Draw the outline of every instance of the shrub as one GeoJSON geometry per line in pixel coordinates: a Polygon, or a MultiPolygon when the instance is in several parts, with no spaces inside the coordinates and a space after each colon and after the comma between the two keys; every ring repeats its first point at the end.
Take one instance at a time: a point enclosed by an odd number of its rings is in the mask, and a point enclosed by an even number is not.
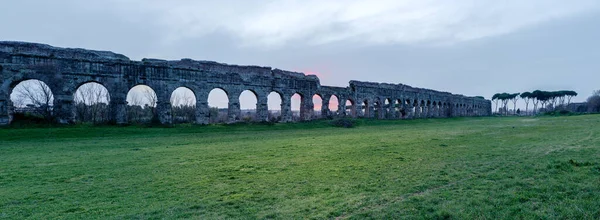
{"type": "Polygon", "coordinates": [[[268,121],[262,121],[260,122],[255,123],[261,125],[273,126],[278,122],[268,121]]]}
{"type": "Polygon", "coordinates": [[[254,119],[250,116],[245,116],[242,118],[242,122],[243,121],[247,123],[251,123],[253,120],[254,119]]]}
{"type": "Polygon", "coordinates": [[[354,120],[346,118],[339,118],[341,119],[336,119],[331,122],[331,125],[335,127],[351,128],[355,126],[356,122],[354,120]]]}
{"type": "Polygon", "coordinates": [[[562,109],[564,110],[559,110],[551,111],[544,113],[544,115],[553,116],[568,116],[573,115],[575,114],[567,110],[562,109]]]}
{"type": "Polygon", "coordinates": [[[268,119],[269,122],[274,124],[280,121],[281,121],[281,116],[276,116],[278,117],[269,117],[269,121],[268,119]]]}
{"type": "Polygon", "coordinates": [[[12,123],[10,123],[14,125],[21,124],[25,125],[28,124],[48,124],[53,121],[44,117],[40,115],[28,113],[14,113],[13,116],[12,123]]]}

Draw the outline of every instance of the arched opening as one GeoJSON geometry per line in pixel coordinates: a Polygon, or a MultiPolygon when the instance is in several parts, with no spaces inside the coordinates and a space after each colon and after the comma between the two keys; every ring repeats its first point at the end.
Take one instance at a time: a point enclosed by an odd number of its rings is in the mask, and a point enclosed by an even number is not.
{"type": "Polygon", "coordinates": [[[372,117],[379,119],[383,118],[384,112],[383,113],[383,108],[380,100],[378,98],[374,103],[373,108],[374,106],[374,116],[372,117]]]}
{"type": "Polygon", "coordinates": [[[345,110],[345,115],[347,116],[356,117],[356,108],[354,106],[354,102],[352,100],[348,99],[345,104],[346,109],[345,110]]]}
{"type": "Polygon", "coordinates": [[[110,110],[109,106],[110,98],[108,90],[101,84],[94,82],[90,82],[80,85],[74,94],[75,116],[76,121],[81,122],[87,122],[96,124],[99,123],[107,122],[111,119],[109,114],[110,110]]]}
{"type": "Polygon", "coordinates": [[[426,118],[430,118],[432,115],[433,110],[432,107],[432,102],[429,100],[427,100],[425,110],[425,116],[426,118]]]}
{"type": "Polygon", "coordinates": [[[333,95],[330,98],[328,106],[332,116],[334,116],[338,114],[339,108],[339,100],[337,96],[333,95]]]}
{"type": "Polygon", "coordinates": [[[420,112],[419,112],[420,110],[419,103],[417,99],[416,99],[412,101],[414,108],[413,110],[414,114],[413,116],[415,117],[419,117],[420,115],[419,116],[420,112]]]}
{"type": "Polygon", "coordinates": [[[239,98],[241,115],[241,119],[244,121],[255,121],[257,117],[256,118],[257,108],[257,97],[256,93],[250,90],[245,90],[240,94],[239,98]]]}
{"type": "Polygon", "coordinates": [[[425,100],[421,100],[421,105],[419,107],[420,117],[423,118],[427,117],[427,112],[426,107],[428,106],[425,106],[425,100]]]}
{"type": "Polygon", "coordinates": [[[404,118],[406,112],[404,108],[403,101],[401,99],[397,99],[394,105],[394,112],[395,110],[394,118],[404,118]]]}
{"type": "Polygon", "coordinates": [[[271,121],[276,122],[281,121],[282,98],[281,94],[277,92],[272,92],[267,96],[268,102],[268,120],[271,121]]]}
{"type": "Polygon", "coordinates": [[[156,105],[158,101],[156,94],[152,88],[148,86],[144,85],[137,85],[130,89],[127,95],[127,99],[126,100],[128,104],[127,108],[127,112],[128,116],[130,122],[135,123],[146,123],[150,122],[154,119],[156,119],[156,105]]]}
{"type": "Polygon", "coordinates": [[[389,99],[385,99],[383,108],[384,110],[384,117],[388,119],[393,117],[393,114],[395,109],[393,105],[392,100],[388,98],[389,99]]]}
{"type": "Polygon", "coordinates": [[[362,105],[361,108],[360,116],[363,117],[369,117],[370,111],[369,107],[369,103],[368,100],[364,100],[362,105]]]}
{"type": "Polygon", "coordinates": [[[191,123],[195,122],[196,114],[196,97],[194,93],[191,89],[184,87],[179,87],[172,92],[170,99],[171,107],[172,109],[173,123],[191,123]]]}
{"type": "Polygon", "coordinates": [[[405,109],[404,107],[406,114],[407,117],[412,117],[414,113],[414,107],[412,103],[411,105],[411,101],[410,99],[406,99],[405,102],[405,109]]]}
{"type": "Polygon", "coordinates": [[[448,104],[445,102],[443,102],[440,107],[440,117],[445,117],[447,115],[448,109],[448,104]]]}
{"type": "MultiPolygon", "coordinates": [[[[40,80],[32,79],[23,81],[15,85],[12,90],[10,95],[10,99],[12,103],[12,120],[17,120],[40,119],[48,122],[53,119],[54,96],[49,86],[40,80]],[[27,118],[32,117],[34,118],[27,118]]],[[[8,111],[11,111],[10,107],[8,111]]]]}
{"type": "Polygon", "coordinates": [[[315,94],[312,99],[313,101],[314,108],[313,109],[313,118],[321,118],[323,117],[322,112],[323,101],[321,96],[319,94],[315,94]]]}
{"type": "Polygon", "coordinates": [[[443,102],[442,101],[440,108],[440,117],[445,117],[447,114],[447,107],[448,109],[447,103],[443,102]]]}
{"type": "Polygon", "coordinates": [[[302,116],[301,115],[302,95],[298,93],[295,93],[291,98],[291,104],[292,120],[294,121],[298,121],[302,120],[300,116],[302,116]]]}
{"type": "Polygon", "coordinates": [[[228,116],[229,100],[228,95],[226,91],[220,88],[216,88],[210,91],[208,98],[209,114],[209,123],[224,123],[228,121],[228,116]]]}

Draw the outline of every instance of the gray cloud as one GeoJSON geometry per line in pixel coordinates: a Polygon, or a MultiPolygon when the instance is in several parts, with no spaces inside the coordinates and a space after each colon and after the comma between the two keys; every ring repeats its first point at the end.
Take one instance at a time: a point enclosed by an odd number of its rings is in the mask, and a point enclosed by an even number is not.
{"type": "Polygon", "coordinates": [[[599,2],[590,0],[562,1],[555,0],[509,1],[434,1],[430,0],[416,1],[318,1],[314,0],[298,1],[196,1],[121,0],[95,1],[61,0],[52,1],[22,0],[3,3],[3,10],[0,14],[1,40],[15,40],[47,43],[58,46],[110,50],[138,59],[148,57],[168,59],[191,58],[238,64],[259,65],[318,74],[322,84],[344,86],[352,79],[406,84],[471,95],[482,95],[489,98],[495,92],[515,92],[537,89],[573,89],[582,94],[577,100],[582,100],[599,86],[600,32],[599,2]]]}
{"type": "Polygon", "coordinates": [[[317,45],[340,41],[351,41],[364,44],[414,43],[431,44],[448,44],[510,33],[537,24],[597,10],[600,6],[599,1],[589,0],[563,1],[559,0],[501,1],[488,1],[456,0],[452,1],[432,0],[411,1],[383,0],[366,1],[358,0],[287,0],[254,2],[242,1],[153,1],[140,0],[119,1],[113,0],[113,4],[105,4],[127,19],[134,19],[141,16],[149,16],[150,20],[162,26],[166,36],[164,41],[175,41],[185,38],[202,36],[219,30],[228,32],[237,39],[241,45],[263,47],[282,47],[297,41],[317,45]]]}

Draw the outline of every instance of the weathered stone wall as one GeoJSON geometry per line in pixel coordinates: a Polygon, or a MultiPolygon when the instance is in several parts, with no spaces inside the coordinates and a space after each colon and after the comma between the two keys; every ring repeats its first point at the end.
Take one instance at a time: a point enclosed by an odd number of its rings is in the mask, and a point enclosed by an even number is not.
{"type": "Polygon", "coordinates": [[[310,120],[314,112],[312,98],[316,93],[323,99],[321,115],[335,117],[346,116],[346,99],[353,103],[348,112],[354,117],[401,118],[416,118],[470,116],[485,116],[491,114],[491,102],[482,98],[470,97],[426,89],[416,88],[401,84],[391,84],[351,81],[348,87],[321,86],[317,76],[257,66],[241,66],[186,59],[171,61],[152,59],[133,61],[123,55],[110,52],[59,48],[40,44],[17,42],[0,42],[0,125],[6,125],[10,123],[12,113],[11,92],[16,85],[24,80],[35,79],[43,81],[50,87],[54,95],[54,112],[60,123],[74,123],[74,95],[78,87],[89,82],[98,82],[109,90],[112,121],[121,124],[127,123],[126,104],[126,95],[132,87],[142,84],[149,86],[157,93],[157,111],[161,122],[167,124],[172,123],[170,98],[173,91],[180,87],[185,87],[193,91],[196,97],[196,123],[203,124],[208,123],[208,95],[213,88],[221,88],[227,93],[229,100],[228,118],[231,123],[240,120],[240,110],[239,95],[246,90],[253,91],[257,98],[257,118],[262,121],[267,120],[268,111],[267,96],[273,91],[281,95],[282,105],[282,121],[292,121],[291,98],[296,93],[302,95],[300,117],[304,120],[310,120]],[[328,107],[332,95],[339,99],[338,112],[331,112],[328,107]]]}

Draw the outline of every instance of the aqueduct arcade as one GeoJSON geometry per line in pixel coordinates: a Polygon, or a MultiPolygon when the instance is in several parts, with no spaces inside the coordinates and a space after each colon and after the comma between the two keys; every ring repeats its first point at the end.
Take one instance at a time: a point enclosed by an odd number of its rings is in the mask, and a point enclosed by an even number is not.
{"type": "Polygon", "coordinates": [[[281,97],[281,121],[286,122],[292,121],[291,97],[296,94],[301,97],[299,116],[301,120],[311,120],[317,116],[324,117],[363,117],[383,119],[401,119],[467,116],[491,116],[491,102],[480,97],[470,97],[427,89],[417,88],[402,84],[394,84],[351,81],[347,87],[337,87],[321,85],[317,76],[266,67],[229,65],[215,62],[186,59],[175,61],[148,59],[134,61],[123,55],[110,52],[60,48],[41,44],[17,42],[0,42],[0,125],[7,125],[11,122],[14,109],[10,97],[11,92],[18,83],[26,80],[35,79],[44,82],[54,94],[53,105],[53,114],[59,123],[75,123],[74,110],[74,94],[81,85],[91,82],[99,83],[106,88],[110,96],[109,104],[111,121],[120,124],[128,123],[126,111],[127,102],[126,97],[131,88],[138,85],[147,85],[156,92],[156,112],[161,123],[169,125],[173,121],[170,98],[175,89],[183,87],[193,91],[196,101],[195,124],[209,124],[208,95],[215,88],[221,89],[227,94],[228,102],[227,119],[229,123],[241,120],[240,95],[243,91],[251,91],[256,97],[256,121],[268,121],[268,95],[274,92],[281,97]],[[321,112],[315,112],[313,98],[316,94],[321,100],[321,112]],[[333,111],[329,108],[332,98],[337,100],[337,110],[333,111]]]}

